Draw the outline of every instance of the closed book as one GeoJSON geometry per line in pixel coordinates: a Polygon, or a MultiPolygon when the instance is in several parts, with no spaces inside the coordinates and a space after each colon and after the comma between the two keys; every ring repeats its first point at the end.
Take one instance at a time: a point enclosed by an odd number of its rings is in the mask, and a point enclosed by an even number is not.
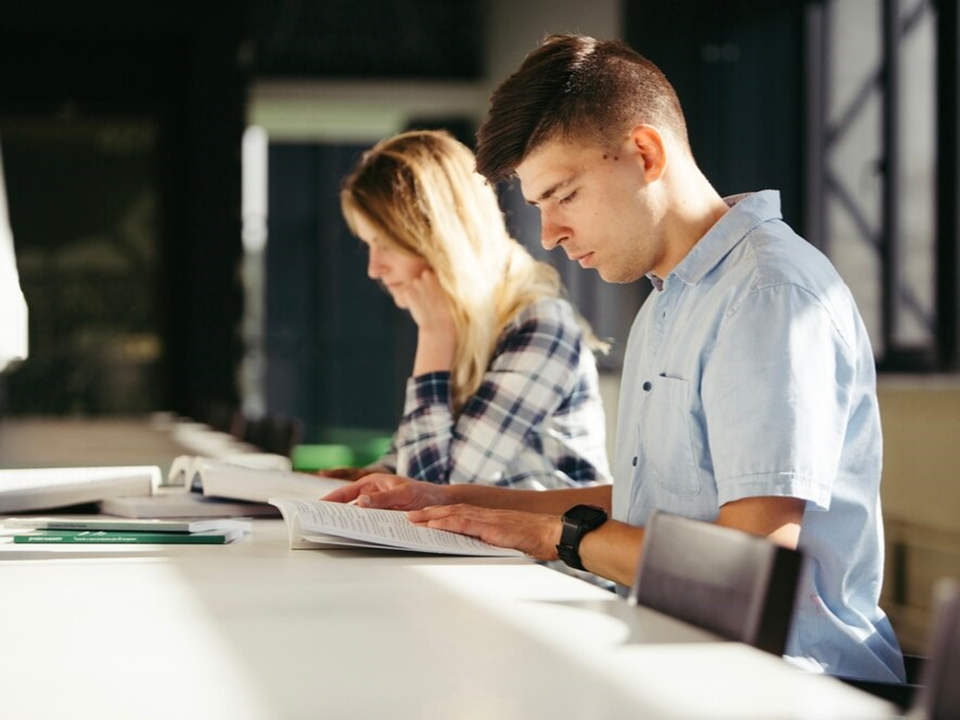
{"type": "Polygon", "coordinates": [[[159,493],[152,496],[107,498],[100,503],[100,512],[104,514],[129,518],[174,518],[275,517],[280,517],[279,509],[269,504],[209,497],[203,495],[198,492],[190,492],[182,488],[175,489],[167,487],[160,489],[159,493]]]}
{"type": "Polygon", "coordinates": [[[249,531],[253,528],[248,520],[228,519],[189,519],[185,520],[145,519],[140,520],[96,517],[75,517],[59,516],[57,517],[26,517],[8,518],[2,521],[4,528],[43,530],[74,530],[149,533],[192,533],[228,530],[238,530],[249,531]]]}
{"type": "Polygon", "coordinates": [[[41,544],[219,544],[229,543],[243,536],[243,529],[232,529],[194,533],[103,531],[61,530],[37,530],[14,535],[14,543],[41,544]]]}
{"type": "Polygon", "coordinates": [[[161,474],[159,466],[129,466],[125,467],[75,467],[10,469],[0,470],[0,514],[9,514],[26,511],[49,509],[100,501],[111,497],[152,495],[160,484],[161,474]]]}

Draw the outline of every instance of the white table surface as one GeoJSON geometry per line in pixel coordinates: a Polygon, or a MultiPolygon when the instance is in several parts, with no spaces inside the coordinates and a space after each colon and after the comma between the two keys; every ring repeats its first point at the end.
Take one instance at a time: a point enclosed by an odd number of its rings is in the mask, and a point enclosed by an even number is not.
{"type": "Polygon", "coordinates": [[[0,540],[0,718],[178,718],[274,720],[292,718],[410,718],[442,720],[572,718],[889,718],[893,707],[829,678],[807,675],[775,657],[736,643],[727,643],[655,612],[630,606],[604,590],[523,559],[479,559],[347,550],[288,550],[281,520],[256,520],[252,534],[228,546],[22,547],[0,540]]]}

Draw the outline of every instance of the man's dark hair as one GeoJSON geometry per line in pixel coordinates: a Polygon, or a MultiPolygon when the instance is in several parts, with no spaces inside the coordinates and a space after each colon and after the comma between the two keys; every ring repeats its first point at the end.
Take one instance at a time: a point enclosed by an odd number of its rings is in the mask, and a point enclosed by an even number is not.
{"type": "Polygon", "coordinates": [[[493,94],[488,115],[478,132],[477,169],[491,183],[507,178],[530,152],[544,142],[559,137],[592,141],[601,144],[619,143],[630,129],[638,124],[649,124],[669,133],[688,147],[686,126],[682,110],[674,89],[654,64],[621,42],[603,41],[580,35],[553,35],[545,38],[539,47],[529,54],[518,70],[505,80],[493,94]]]}

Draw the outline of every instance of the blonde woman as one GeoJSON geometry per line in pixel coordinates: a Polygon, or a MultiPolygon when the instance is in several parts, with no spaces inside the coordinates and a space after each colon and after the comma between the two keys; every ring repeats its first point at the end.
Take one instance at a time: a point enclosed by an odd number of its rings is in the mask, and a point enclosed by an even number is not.
{"type": "Polygon", "coordinates": [[[408,310],[417,326],[417,344],[412,377],[408,381],[403,414],[387,455],[366,468],[344,468],[323,474],[355,479],[374,471],[385,471],[436,483],[471,483],[533,489],[574,487],[610,482],[604,435],[604,421],[591,336],[570,304],[561,298],[561,284],[554,268],[534,260],[508,233],[493,190],[474,170],[474,154],[450,135],[440,131],[411,131],[384,140],[366,152],[343,184],[340,203],[348,225],[369,251],[368,275],[384,287],[398,307],[408,310]]]}

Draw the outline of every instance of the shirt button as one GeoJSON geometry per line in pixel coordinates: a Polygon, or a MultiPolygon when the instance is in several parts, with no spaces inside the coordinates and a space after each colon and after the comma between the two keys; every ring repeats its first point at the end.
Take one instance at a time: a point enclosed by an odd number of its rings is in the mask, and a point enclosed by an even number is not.
{"type": "Polygon", "coordinates": [[[636,456],[635,455],[632,459],[632,463],[633,467],[636,467],[638,462],[638,457],[636,456]]]}
{"type": "Polygon", "coordinates": [[[649,392],[652,388],[652,383],[649,381],[643,382],[642,389],[645,391],[649,392]]]}

